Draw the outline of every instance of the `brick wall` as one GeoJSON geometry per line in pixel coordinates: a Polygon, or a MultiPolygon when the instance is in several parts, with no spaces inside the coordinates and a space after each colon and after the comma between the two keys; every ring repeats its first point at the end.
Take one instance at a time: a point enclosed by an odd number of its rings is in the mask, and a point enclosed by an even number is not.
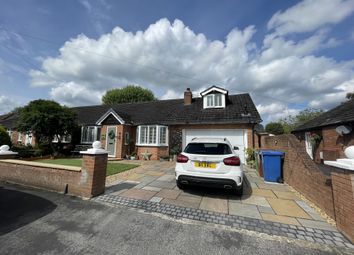
{"type": "Polygon", "coordinates": [[[137,153],[138,159],[142,159],[141,154],[147,151],[152,154],[150,158],[152,160],[157,160],[161,157],[165,157],[169,156],[169,147],[167,146],[160,147],[154,146],[137,146],[137,153]]]}
{"type": "MultiPolygon", "coordinates": [[[[329,126],[320,128],[316,130],[312,130],[311,133],[316,133],[322,136],[321,142],[316,146],[314,153],[314,158],[315,162],[319,163],[324,160],[334,160],[345,157],[344,152],[345,148],[349,146],[354,145],[354,132],[342,136],[337,133],[335,129],[336,129],[337,125],[333,126],[329,126]],[[323,152],[323,159],[320,158],[320,152],[323,152]]],[[[296,132],[295,134],[300,141],[305,144],[305,132],[296,132]]],[[[354,123],[351,123],[353,127],[354,123]]]]}
{"type": "Polygon", "coordinates": [[[265,137],[264,140],[263,149],[280,150],[285,152],[285,158],[283,168],[283,173],[284,181],[302,194],[308,199],[326,212],[330,217],[334,218],[334,213],[332,192],[332,188],[330,185],[330,177],[323,174],[316,164],[312,160],[307,153],[303,144],[299,142],[294,135],[279,135],[281,136],[265,137]]]}
{"type": "Polygon", "coordinates": [[[29,186],[36,187],[77,196],[89,198],[95,196],[104,192],[107,162],[107,154],[91,155],[84,154],[83,157],[83,163],[81,168],[60,166],[49,164],[44,164],[33,162],[17,160],[0,160],[0,181],[5,181],[29,186]]]}
{"type": "Polygon", "coordinates": [[[332,179],[333,193],[334,201],[335,213],[337,228],[353,242],[354,242],[354,174],[352,171],[342,170],[337,168],[331,173],[332,179]]]}
{"type": "Polygon", "coordinates": [[[338,229],[354,243],[354,175],[353,171],[330,167],[330,175],[326,175],[320,170],[318,165],[310,158],[305,149],[305,145],[298,140],[294,135],[281,135],[272,137],[264,137],[263,149],[281,150],[285,152],[285,156],[283,170],[284,181],[291,186],[324,211],[336,221],[338,229]]]}

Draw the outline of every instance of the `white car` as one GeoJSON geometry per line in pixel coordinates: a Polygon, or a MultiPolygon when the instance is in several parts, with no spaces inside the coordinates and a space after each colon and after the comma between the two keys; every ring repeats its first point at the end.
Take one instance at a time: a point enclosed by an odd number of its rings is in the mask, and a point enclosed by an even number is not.
{"type": "Polygon", "coordinates": [[[232,190],[238,195],[242,195],[243,191],[243,168],[239,158],[234,151],[238,149],[237,147],[232,147],[229,141],[225,138],[194,138],[186,147],[183,152],[178,155],[175,169],[177,186],[181,189],[184,189],[186,185],[198,185],[208,187],[217,187],[232,190]]]}

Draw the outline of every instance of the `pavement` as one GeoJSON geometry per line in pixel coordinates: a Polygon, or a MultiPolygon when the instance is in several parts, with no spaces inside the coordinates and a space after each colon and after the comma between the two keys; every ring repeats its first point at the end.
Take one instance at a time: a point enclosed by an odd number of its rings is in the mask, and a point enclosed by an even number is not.
{"type": "MultiPolygon", "coordinates": [[[[173,205],[189,208],[204,210],[223,214],[239,216],[266,221],[295,226],[307,232],[311,232],[312,228],[324,231],[337,232],[336,228],[327,222],[327,219],[299,196],[293,192],[291,188],[285,184],[279,184],[265,183],[263,178],[259,177],[255,170],[245,167],[245,180],[244,195],[240,197],[231,194],[224,190],[192,188],[183,191],[177,188],[174,173],[175,162],[143,161],[138,161],[142,164],[141,166],[108,179],[106,193],[112,196],[116,196],[173,205]]],[[[309,233],[309,238],[316,237],[309,233]]]]}
{"type": "Polygon", "coordinates": [[[206,254],[240,254],[353,254],[354,250],[322,244],[322,245],[304,241],[267,235],[245,230],[191,220],[173,218],[158,214],[109,203],[99,203],[95,200],[82,200],[78,198],[51,192],[8,184],[0,183],[0,254],[206,254]]]}

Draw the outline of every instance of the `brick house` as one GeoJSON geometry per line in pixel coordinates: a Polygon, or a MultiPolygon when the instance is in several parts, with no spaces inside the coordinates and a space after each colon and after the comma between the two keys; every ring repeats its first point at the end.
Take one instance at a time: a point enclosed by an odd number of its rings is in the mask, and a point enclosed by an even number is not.
{"type": "Polygon", "coordinates": [[[320,163],[326,160],[335,160],[339,158],[345,158],[344,151],[348,146],[354,145],[354,100],[350,100],[322,114],[316,118],[295,129],[293,133],[304,145],[308,154],[316,163],[320,163]],[[314,141],[314,137],[319,139],[314,141]]]}
{"type": "MultiPolygon", "coordinates": [[[[109,157],[116,158],[123,158],[135,151],[139,157],[143,152],[151,153],[151,159],[169,156],[172,150],[181,150],[193,137],[227,137],[233,145],[239,147],[240,158],[244,162],[244,149],[255,145],[254,127],[262,121],[258,112],[249,94],[229,95],[227,90],[213,86],[200,93],[200,97],[194,99],[189,88],[185,91],[183,99],[161,100],[151,102],[131,103],[120,104],[112,106],[101,105],[77,107],[72,108],[77,114],[78,122],[81,127],[81,144],[91,145],[94,140],[100,140],[105,148],[109,153],[109,157]]],[[[19,141],[19,133],[15,131],[16,116],[12,114],[0,117],[0,124],[6,127],[11,134],[12,140],[15,144],[19,141]]],[[[21,133],[21,142],[25,144],[25,139],[21,133]]]]}

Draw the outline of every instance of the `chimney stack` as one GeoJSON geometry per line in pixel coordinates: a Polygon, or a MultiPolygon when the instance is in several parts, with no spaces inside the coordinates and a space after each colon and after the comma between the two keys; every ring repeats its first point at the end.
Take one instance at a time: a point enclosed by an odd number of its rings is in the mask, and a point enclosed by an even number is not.
{"type": "Polygon", "coordinates": [[[187,88],[185,92],[184,93],[184,105],[191,105],[192,101],[192,93],[190,89],[191,88],[187,88]]]}

